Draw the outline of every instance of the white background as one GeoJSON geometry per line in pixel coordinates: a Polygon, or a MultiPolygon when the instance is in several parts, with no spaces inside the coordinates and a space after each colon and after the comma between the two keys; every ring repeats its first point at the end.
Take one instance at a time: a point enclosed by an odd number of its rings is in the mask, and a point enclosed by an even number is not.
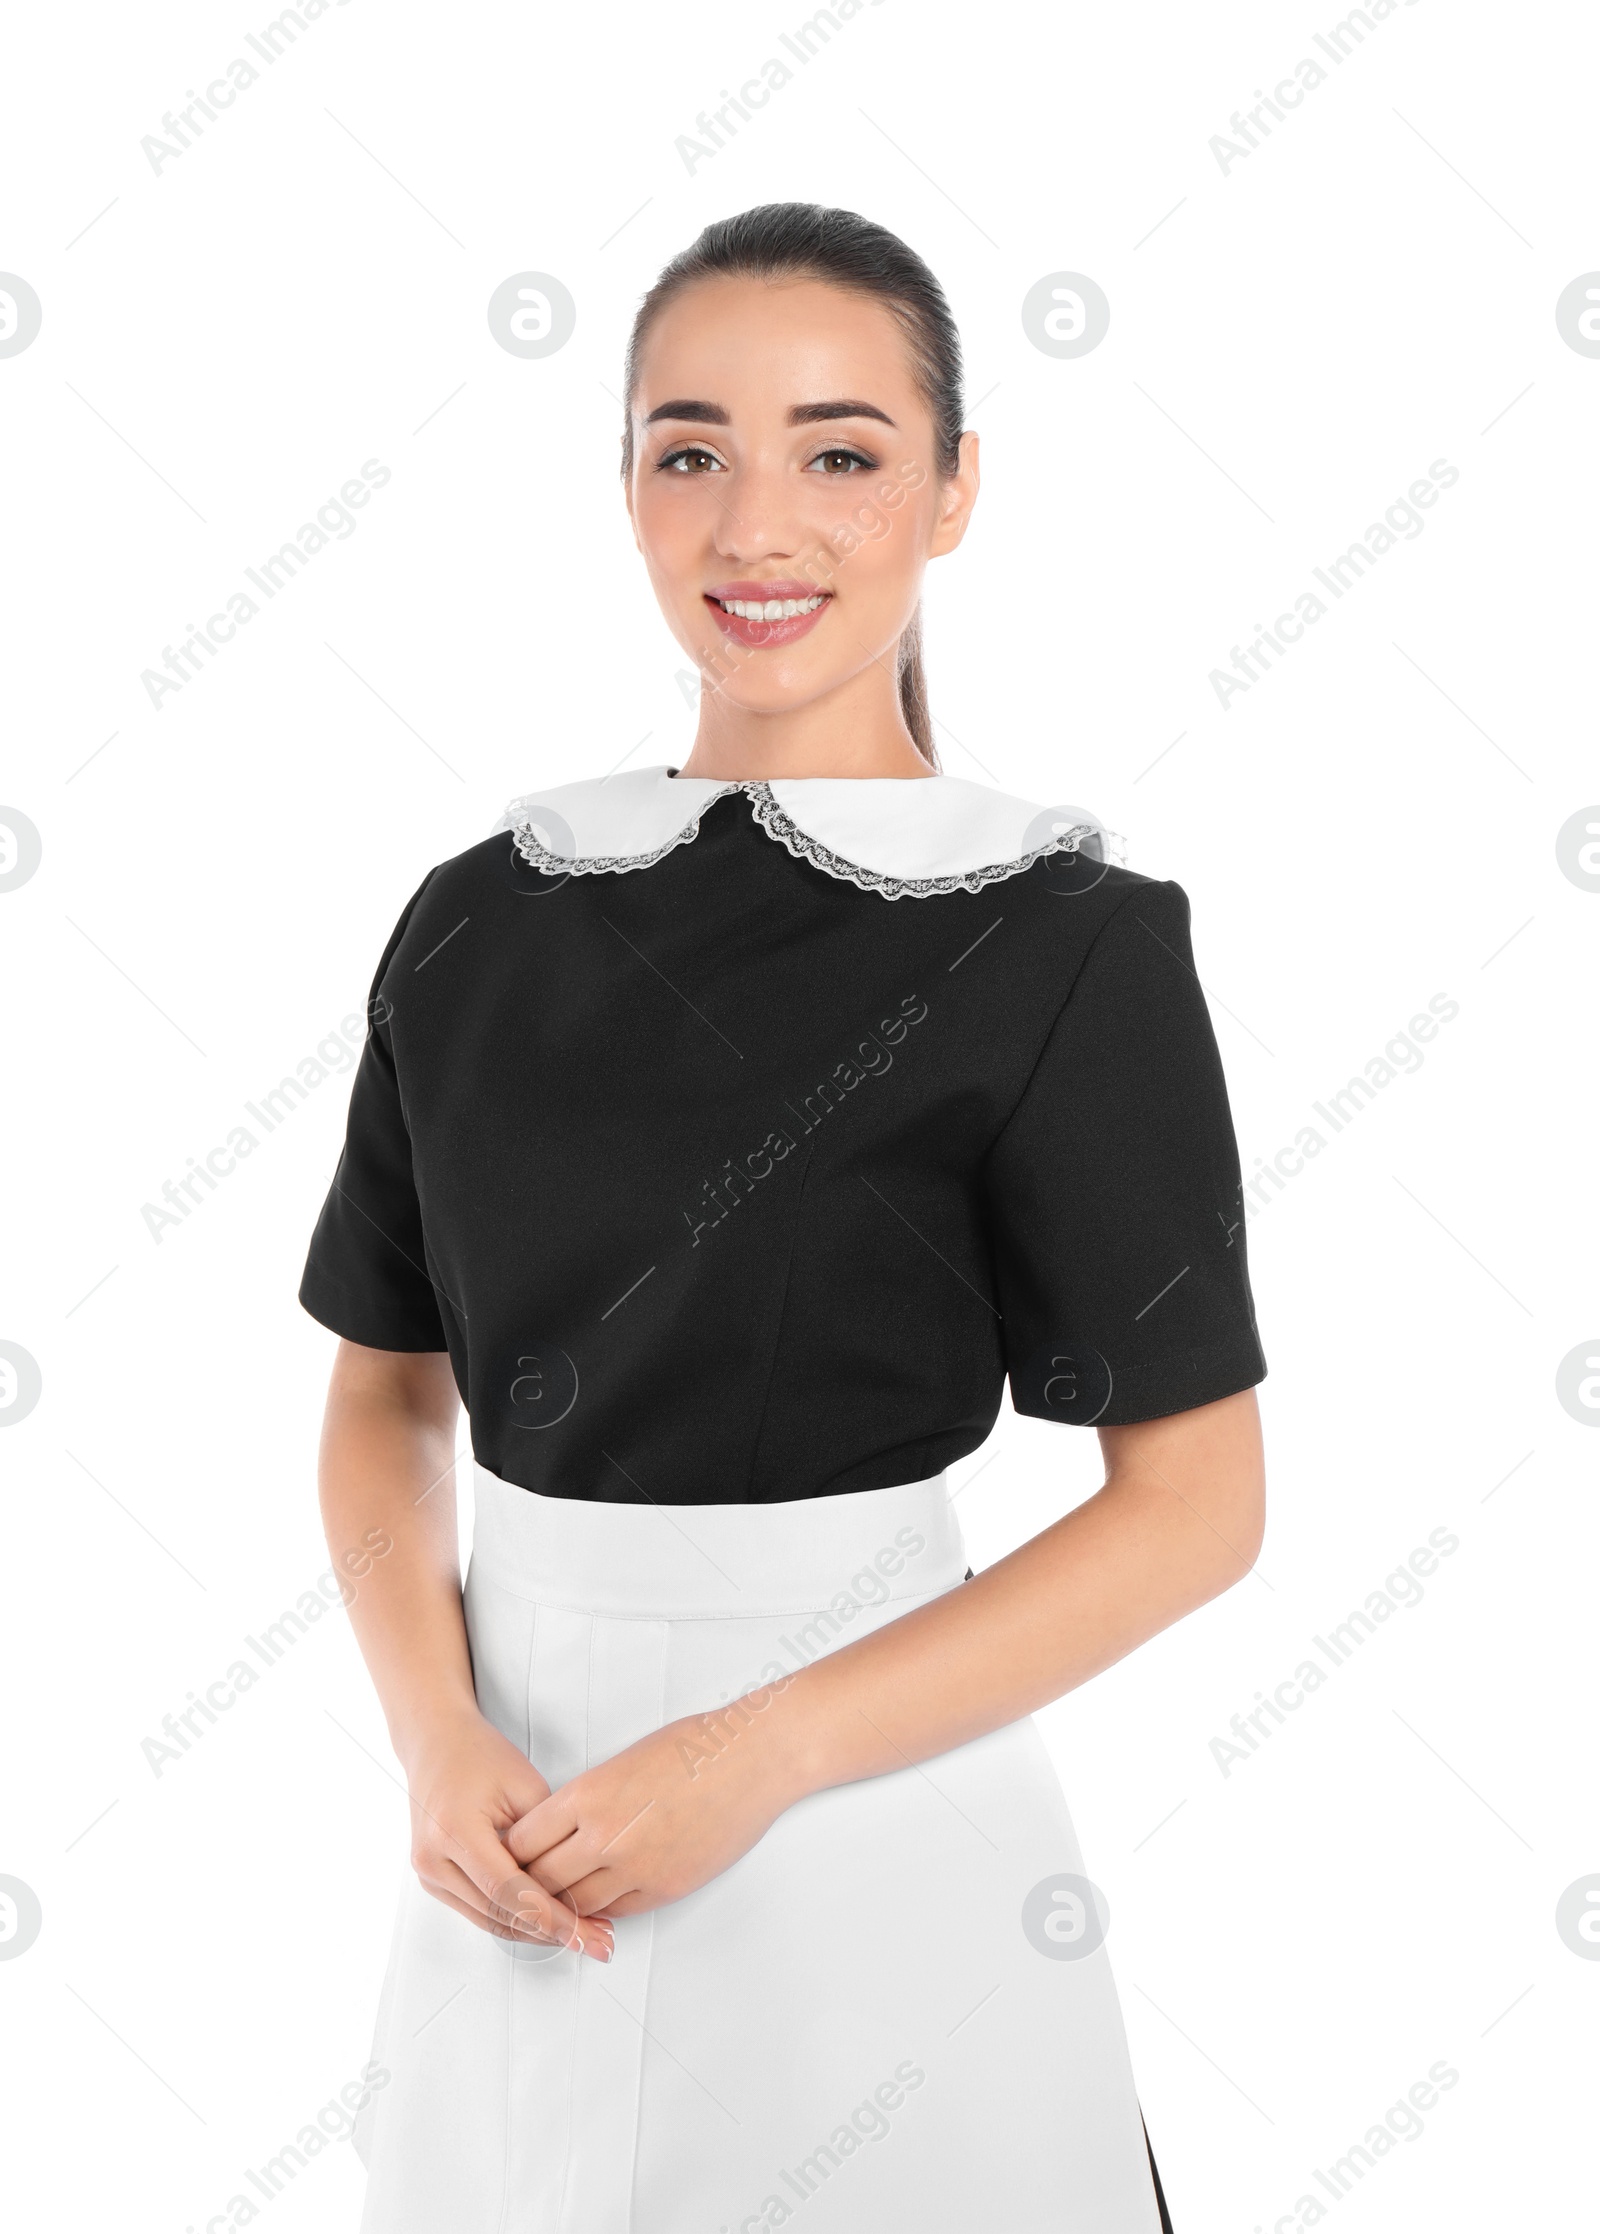
{"type": "MultiPolygon", "coordinates": [[[[773,198],[840,203],[901,231],[945,282],[964,333],[986,488],[967,543],[930,576],[925,631],[944,768],[1043,801],[1087,802],[1130,839],[1130,865],[1186,887],[1249,1175],[1440,993],[1460,1014],[1250,1221],[1273,1511],[1258,1574],[1042,1718],[1101,1886],[1142,2101],[1180,2234],[1315,2225],[1298,2197],[1366,2230],[1587,2223],[1597,1965],[1557,1936],[1557,1897],[1600,1865],[1590,1696],[1597,1434],[1556,1400],[1559,1362],[1598,1335],[1591,1053],[1600,897],[1561,873],[1556,832],[1599,797],[1593,669],[1599,362],[1562,341],[1555,299],[1600,260],[1593,18],[1571,7],[1398,6],[1339,67],[1313,43],[1339,16],[1298,5],[1018,13],[891,1],[864,9],[726,146],[689,169],[675,144],[807,11],[437,9],[348,0],[157,173],[140,144],[269,19],[226,6],[22,12],[8,33],[0,263],[38,291],[40,337],[0,365],[8,695],[2,799],[42,832],[40,871],[0,900],[10,1096],[0,1334],[38,1361],[43,1397],[4,1437],[8,1718],[0,1870],[34,1888],[44,1930],[0,1975],[8,2168],[26,2224],[202,2229],[363,2065],[405,1842],[403,1795],[346,1621],[330,1616],[159,1779],[140,1749],[324,1568],[312,1471],[331,1338],[294,1301],[307,1239],[339,1150],[349,1078],[334,1076],[159,1243],[141,1212],[361,1004],[394,916],[430,865],[482,838],[514,791],[684,754],[694,725],[616,491],[620,351],[637,295],[706,220],[773,198]],[[337,540],[159,711],[139,679],[371,457],[393,477],[337,540]],[[1267,677],[1223,708],[1208,677],[1440,458],[1460,479],[1267,677]],[[1211,1745],[1439,1528],[1459,1547],[1300,1709],[1224,1776],[1211,1745]],[[531,268],[561,277],[579,306],[568,346],[531,362],[496,346],[484,310],[500,280],[531,268]],[[1021,299],[1053,271],[1090,274],[1113,306],[1105,342],[1067,361],[1030,344],[1021,299]],[[1459,2079],[1341,2203],[1314,2181],[1442,2059],[1459,2079]],[[1208,142],[1309,55],[1329,79],[1226,172],[1208,142]]],[[[1095,1439],[1006,1411],[987,1450],[958,1471],[973,1561],[986,1563],[1096,1485],[1095,1439]]],[[[363,2174],[341,2144],[262,2210],[276,2229],[353,2228],[363,2174]]]]}

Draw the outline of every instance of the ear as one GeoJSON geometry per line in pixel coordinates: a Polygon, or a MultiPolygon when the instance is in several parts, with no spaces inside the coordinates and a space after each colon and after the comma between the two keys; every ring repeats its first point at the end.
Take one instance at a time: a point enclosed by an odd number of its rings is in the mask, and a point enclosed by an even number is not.
{"type": "Polygon", "coordinates": [[[957,470],[940,486],[933,534],[929,548],[929,556],[942,555],[955,548],[963,538],[979,493],[979,438],[973,431],[962,433],[957,470]]]}

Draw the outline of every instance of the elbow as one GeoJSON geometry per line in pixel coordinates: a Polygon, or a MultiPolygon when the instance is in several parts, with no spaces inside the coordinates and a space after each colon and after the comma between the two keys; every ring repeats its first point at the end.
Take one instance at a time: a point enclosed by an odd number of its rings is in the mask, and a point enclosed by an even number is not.
{"type": "Polygon", "coordinates": [[[1230,1588],[1247,1577],[1256,1566],[1265,1539],[1266,1509],[1264,1469],[1259,1448],[1237,1453],[1232,1464],[1225,1468],[1213,1488],[1207,1516],[1215,1533],[1220,1590],[1230,1588]]]}
{"type": "Polygon", "coordinates": [[[1100,1431],[1108,1463],[1108,1483],[1142,1507],[1171,1545],[1171,1556],[1183,1569],[1197,1604],[1233,1586],[1251,1573],[1262,1547],[1265,1529],[1265,1466],[1258,1410],[1253,1389],[1187,1412],[1100,1431]]]}
{"type": "Polygon", "coordinates": [[[1264,1484],[1257,1476],[1247,1487],[1239,1502],[1236,1540],[1237,1570],[1230,1579],[1238,1582],[1255,1567],[1264,1543],[1266,1519],[1264,1484]]]}
{"type": "Polygon", "coordinates": [[[1209,1419],[1215,1437],[1204,1452],[1210,1463],[1197,1469],[1210,1492],[1204,1499],[1207,1515],[1220,1538],[1219,1561],[1229,1570],[1219,1587],[1226,1588],[1244,1579],[1254,1568],[1263,1547],[1266,1522],[1265,1459],[1258,1407],[1253,1389],[1210,1408],[1209,1419]]]}

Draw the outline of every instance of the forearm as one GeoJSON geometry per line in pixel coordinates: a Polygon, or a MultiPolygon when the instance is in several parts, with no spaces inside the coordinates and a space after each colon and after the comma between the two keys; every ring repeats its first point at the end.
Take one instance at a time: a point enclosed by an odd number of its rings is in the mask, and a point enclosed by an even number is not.
{"type": "Polygon", "coordinates": [[[331,1385],[320,1450],[319,1479],[324,1526],[336,1569],[348,1577],[350,1621],[383,1707],[395,1752],[404,1763],[437,1727],[476,1710],[461,1598],[453,1475],[455,1396],[433,1354],[416,1361],[343,1343],[331,1385]]]}
{"type": "Polygon", "coordinates": [[[750,1716],[772,1774],[789,1797],[916,1763],[1026,1715],[1077,1686],[1242,1577],[1254,1559],[1260,1538],[1260,1449],[1254,1397],[1248,1393],[1189,1415],[1108,1436],[1108,1479],[1097,1495],[974,1580],[808,1666],[750,1716]]]}

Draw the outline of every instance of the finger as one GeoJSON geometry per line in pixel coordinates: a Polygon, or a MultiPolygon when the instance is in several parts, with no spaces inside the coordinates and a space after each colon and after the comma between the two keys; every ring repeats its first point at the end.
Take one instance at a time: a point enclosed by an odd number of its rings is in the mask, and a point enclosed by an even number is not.
{"type": "Polygon", "coordinates": [[[471,1907],[480,1919],[488,1919],[492,1912],[491,1904],[485,1891],[465,1873],[452,1855],[461,1851],[461,1840],[436,1817],[413,1799],[413,1836],[411,1862],[420,1880],[429,1891],[439,1884],[446,1884],[471,1907]]]}
{"type": "Polygon", "coordinates": [[[667,1905],[665,1896],[635,1889],[608,1901],[597,1915],[609,1920],[649,1911],[667,1905]]]}
{"type": "MultiPolygon", "coordinates": [[[[417,1873],[424,1890],[467,1915],[481,1928],[500,1938],[536,1939],[549,1944],[551,1939],[542,1922],[542,1911],[536,1913],[531,1907],[515,1912],[491,1900],[447,1855],[431,1852],[417,1859],[417,1873]]],[[[563,1937],[571,1938],[571,1925],[563,1919],[563,1937]]]]}
{"type": "Polygon", "coordinates": [[[567,1887],[589,1874],[596,1868],[599,1860],[590,1841],[578,1835],[574,1835],[540,1853],[526,1866],[538,1883],[552,1893],[564,1893],[567,1887]]]}
{"type": "MultiPolygon", "coordinates": [[[[541,1912],[531,1906],[515,1909],[487,1897],[457,1865],[445,1857],[434,1861],[429,1890],[446,1890],[472,1908],[486,1929],[501,1937],[547,1941],[549,1937],[541,1912]]],[[[570,1924],[563,1918],[562,1928],[570,1938],[570,1924]]]]}
{"type": "MultiPolygon", "coordinates": [[[[419,1880],[430,1896],[464,1917],[480,1930],[495,1937],[529,1942],[542,1941],[543,1935],[535,1933],[532,1927],[502,1925],[486,1912],[480,1895],[467,1879],[456,1872],[462,1891],[452,1891],[441,1878],[419,1880]]],[[[453,1864],[441,1864],[442,1871],[453,1871],[453,1864]]]]}
{"type": "Polygon", "coordinates": [[[485,1895],[443,1853],[429,1853],[414,1856],[413,1865],[419,1881],[427,1892],[442,1898],[448,1894],[452,1904],[470,1911],[475,1921],[487,1928],[496,1918],[485,1895]]]}
{"type": "Polygon", "coordinates": [[[603,1912],[612,1913],[614,1903],[619,1902],[636,1889],[633,1880],[626,1874],[611,1867],[594,1870],[567,1887],[563,1895],[581,1917],[588,1919],[597,1918],[603,1912]]]}
{"type": "Polygon", "coordinates": [[[503,1843],[487,1826],[474,1826],[470,1832],[458,1831],[451,1841],[451,1857],[489,1902],[511,1916],[534,1921],[559,1943],[580,1948],[583,1952],[610,1956],[609,1932],[581,1921],[524,1871],[516,1868],[503,1843]]]}
{"type": "Polygon", "coordinates": [[[511,1820],[520,1819],[549,1798],[551,1787],[532,1762],[520,1761],[502,1778],[502,1795],[505,1803],[504,1816],[511,1820]]]}
{"type": "Polygon", "coordinates": [[[524,1866],[549,1848],[572,1835],[578,1827],[578,1808],[569,1796],[570,1786],[546,1798],[523,1814],[504,1834],[506,1846],[516,1860],[524,1866]]]}

